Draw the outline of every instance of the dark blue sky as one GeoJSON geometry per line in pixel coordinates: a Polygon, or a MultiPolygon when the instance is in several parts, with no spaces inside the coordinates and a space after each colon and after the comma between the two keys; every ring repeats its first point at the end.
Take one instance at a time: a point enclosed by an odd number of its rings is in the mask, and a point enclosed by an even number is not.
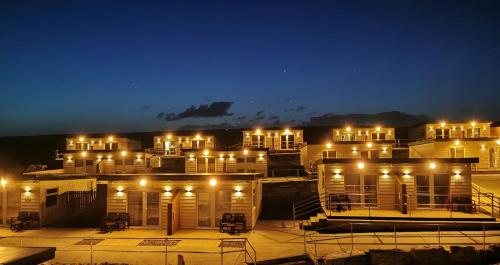
{"type": "Polygon", "coordinates": [[[174,128],[188,124],[250,123],[261,110],[267,118],[274,115],[284,123],[296,123],[326,113],[371,113],[394,110],[443,118],[476,117],[495,120],[500,118],[500,1],[308,1],[196,1],[15,1],[0,1],[0,135],[15,135],[78,132],[134,131],[174,128]],[[192,105],[210,104],[219,101],[233,102],[228,111],[232,116],[178,119],[171,121],[156,118],[159,112],[179,114],[192,105]]]}

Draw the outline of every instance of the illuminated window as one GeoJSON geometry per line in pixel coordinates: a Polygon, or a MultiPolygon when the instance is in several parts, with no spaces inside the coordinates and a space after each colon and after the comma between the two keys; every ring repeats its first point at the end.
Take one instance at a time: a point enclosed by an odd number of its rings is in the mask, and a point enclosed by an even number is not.
{"type": "Polygon", "coordinates": [[[464,148],[462,147],[454,147],[450,148],[450,157],[453,158],[464,158],[465,156],[464,148]]]}

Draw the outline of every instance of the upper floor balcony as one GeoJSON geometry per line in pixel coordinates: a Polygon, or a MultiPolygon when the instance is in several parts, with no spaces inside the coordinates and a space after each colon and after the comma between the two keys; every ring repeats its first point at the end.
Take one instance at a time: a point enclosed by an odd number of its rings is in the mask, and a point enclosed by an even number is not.
{"type": "Polygon", "coordinates": [[[417,140],[443,140],[454,139],[477,138],[490,138],[491,134],[490,130],[491,122],[487,121],[481,122],[477,121],[465,122],[455,122],[451,123],[444,121],[437,123],[430,123],[421,125],[410,129],[409,134],[410,137],[417,140]]]}
{"type": "Polygon", "coordinates": [[[357,142],[390,141],[395,141],[395,129],[393,128],[382,127],[378,126],[373,128],[361,127],[363,128],[358,128],[347,126],[343,128],[333,128],[333,142],[357,142]]]}
{"type": "Polygon", "coordinates": [[[106,137],[91,137],[79,136],[77,137],[66,138],[66,151],[111,151],[134,150],[141,150],[141,143],[138,141],[126,138],[110,136],[106,137]]]}
{"type": "Polygon", "coordinates": [[[293,129],[287,128],[280,130],[265,130],[260,128],[253,130],[243,130],[243,147],[258,148],[265,148],[271,151],[292,150],[300,150],[300,149],[304,143],[303,130],[299,129],[293,129]]]}
{"type": "Polygon", "coordinates": [[[198,134],[189,136],[178,136],[171,134],[167,134],[163,136],[154,136],[154,145],[153,149],[146,150],[146,152],[151,153],[167,156],[180,156],[183,154],[183,150],[196,150],[213,149],[215,146],[215,136],[210,136],[198,134]]]}

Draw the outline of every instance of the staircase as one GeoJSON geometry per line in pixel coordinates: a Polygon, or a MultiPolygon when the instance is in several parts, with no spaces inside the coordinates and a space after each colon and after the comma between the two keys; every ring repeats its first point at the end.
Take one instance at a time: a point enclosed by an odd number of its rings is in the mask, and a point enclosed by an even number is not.
{"type": "Polygon", "coordinates": [[[321,202],[326,197],[325,193],[321,193],[310,198],[302,201],[297,202],[293,204],[293,216],[294,224],[296,220],[302,220],[300,228],[306,230],[317,230],[323,227],[327,227],[327,216],[324,212],[321,202]]]}
{"type": "Polygon", "coordinates": [[[489,215],[493,217],[500,217],[500,197],[495,196],[494,192],[490,192],[482,187],[476,184],[472,183],[472,199],[478,209],[478,211],[489,215]]]}

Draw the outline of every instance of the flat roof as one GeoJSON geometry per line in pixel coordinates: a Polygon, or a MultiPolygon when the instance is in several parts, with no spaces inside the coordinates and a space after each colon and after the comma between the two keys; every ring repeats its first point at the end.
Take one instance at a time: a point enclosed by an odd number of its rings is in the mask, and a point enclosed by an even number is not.
{"type": "Polygon", "coordinates": [[[157,180],[205,180],[210,177],[216,177],[221,180],[255,180],[263,177],[264,175],[261,173],[138,173],[140,174],[132,173],[128,174],[124,173],[125,174],[102,174],[97,176],[97,180],[134,180],[140,177],[147,177],[148,179],[157,180]]]}
{"type": "Polygon", "coordinates": [[[479,158],[386,158],[366,159],[358,158],[360,159],[352,158],[343,158],[339,159],[331,158],[318,159],[318,164],[341,164],[354,163],[359,161],[363,161],[368,163],[389,164],[417,164],[430,162],[430,161],[447,164],[470,164],[479,162],[479,158]]]}

